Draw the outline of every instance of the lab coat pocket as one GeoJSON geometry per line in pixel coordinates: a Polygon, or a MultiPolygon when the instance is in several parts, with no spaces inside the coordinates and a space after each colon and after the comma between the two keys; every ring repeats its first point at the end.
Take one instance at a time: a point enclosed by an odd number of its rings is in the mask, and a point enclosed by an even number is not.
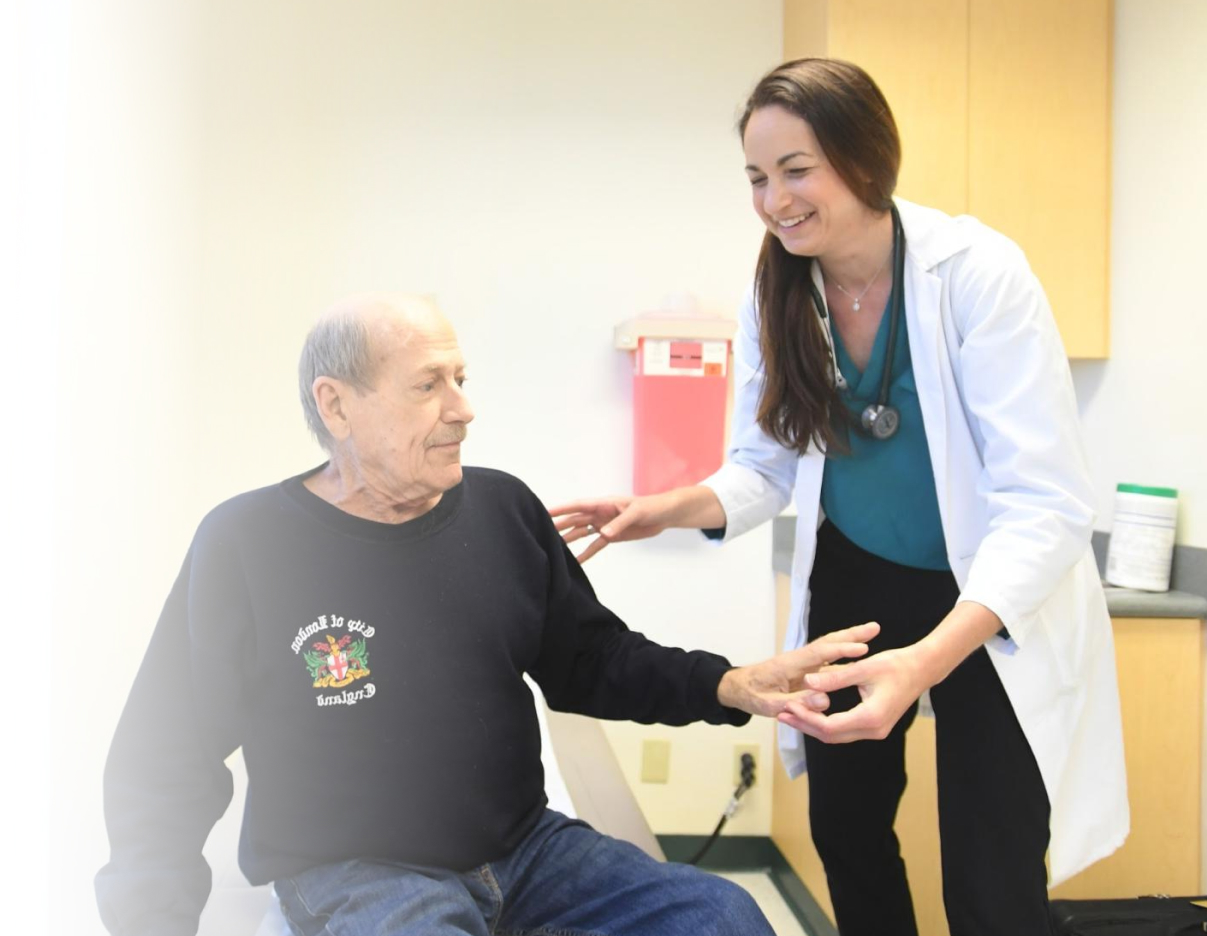
{"type": "Polygon", "coordinates": [[[1054,662],[1062,684],[1067,689],[1073,689],[1082,684],[1088,643],[1086,631],[1088,620],[1083,608],[1081,597],[1085,592],[1077,587],[1078,567],[1074,567],[1064,578],[1054,592],[1036,613],[1038,619],[1037,624],[1042,628],[1054,655],[1054,662]]]}

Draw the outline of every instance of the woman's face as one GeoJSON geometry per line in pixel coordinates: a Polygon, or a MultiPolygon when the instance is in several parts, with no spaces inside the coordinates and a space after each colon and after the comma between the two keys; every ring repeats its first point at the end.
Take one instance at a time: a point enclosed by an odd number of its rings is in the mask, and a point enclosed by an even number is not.
{"type": "Polygon", "coordinates": [[[778,106],[768,106],[754,111],[747,122],[743,142],[755,211],[788,252],[795,255],[823,258],[849,251],[865,230],[870,211],[850,190],[827,160],[809,124],[801,118],[778,106]]]}

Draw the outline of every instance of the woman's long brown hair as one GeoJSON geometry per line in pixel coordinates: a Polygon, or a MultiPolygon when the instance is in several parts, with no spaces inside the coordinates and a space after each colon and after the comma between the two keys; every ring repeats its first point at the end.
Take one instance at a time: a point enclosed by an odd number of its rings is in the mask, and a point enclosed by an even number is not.
{"type": "MultiPolygon", "coordinates": [[[[765,378],[757,414],[758,425],[777,442],[803,455],[812,442],[825,451],[847,451],[846,428],[850,421],[833,385],[828,346],[810,292],[812,258],[790,254],[770,230],[765,235],[756,267],[755,295],[759,316],[759,338],[765,378]]],[[[779,107],[807,121],[830,164],[856,197],[875,212],[890,210],[901,157],[899,136],[889,105],[874,81],[858,66],[838,60],[811,58],[786,62],[762,77],[750,96],[737,126],[743,137],[751,115],[762,107],[779,107]]]]}

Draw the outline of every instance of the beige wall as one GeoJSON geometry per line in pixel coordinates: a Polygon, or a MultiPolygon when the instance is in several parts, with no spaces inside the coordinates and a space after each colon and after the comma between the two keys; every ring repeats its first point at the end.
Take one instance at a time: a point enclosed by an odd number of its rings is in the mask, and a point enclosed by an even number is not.
{"type": "MultiPolygon", "coordinates": [[[[59,849],[55,913],[65,933],[97,932],[89,879],[105,857],[98,778],[109,738],[157,614],[198,520],[218,500],[309,467],[321,458],[304,431],[292,383],[296,351],[310,319],[327,302],[351,289],[398,288],[435,292],[461,330],[477,412],[466,461],[511,469],[548,501],[629,489],[629,362],[611,347],[611,326],[682,290],[694,292],[705,308],[734,315],[759,239],[732,124],[736,108],[759,73],[777,60],[782,36],[779,0],[737,4],[632,0],[592,5],[543,0],[361,3],[92,0],[72,6],[66,126],[64,294],[59,310],[59,439],[53,471],[59,599],[56,613],[52,838],[59,849]]],[[[607,552],[589,568],[601,596],[638,628],[666,643],[708,647],[745,662],[772,652],[770,531],[720,552],[687,534],[607,552]]],[[[756,743],[770,756],[772,732],[766,723],[743,729],[611,729],[611,737],[632,774],[642,736],[672,737],[671,785],[639,789],[659,831],[709,832],[731,791],[732,744],[756,743]]],[[[742,833],[769,831],[768,798],[756,790],[731,828],[742,833]]]]}
{"type": "Polygon", "coordinates": [[[1207,346],[1207,299],[1197,281],[1205,242],[1202,219],[1207,212],[1207,176],[1202,169],[1207,146],[1207,74],[1200,63],[1207,36],[1207,5],[1197,0],[1117,0],[1115,17],[1113,137],[1111,355],[1105,362],[1075,362],[1073,367],[1090,456],[1099,494],[1099,529],[1110,530],[1115,484],[1123,482],[1176,487],[1180,492],[1179,543],[1207,548],[1207,432],[1197,410],[1207,390],[1204,350],[1207,346]]]}

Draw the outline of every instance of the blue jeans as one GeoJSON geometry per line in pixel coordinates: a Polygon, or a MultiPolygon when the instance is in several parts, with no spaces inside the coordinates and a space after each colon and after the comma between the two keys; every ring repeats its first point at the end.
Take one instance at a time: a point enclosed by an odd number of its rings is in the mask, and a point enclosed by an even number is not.
{"type": "Polygon", "coordinates": [[[354,860],[316,867],[274,884],[284,913],[297,936],[468,936],[697,936],[775,936],[753,899],[737,885],[689,866],[659,863],[631,844],[602,835],[584,823],[547,809],[538,824],[513,852],[502,859],[463,873],[378,860],[354,860]]]}

